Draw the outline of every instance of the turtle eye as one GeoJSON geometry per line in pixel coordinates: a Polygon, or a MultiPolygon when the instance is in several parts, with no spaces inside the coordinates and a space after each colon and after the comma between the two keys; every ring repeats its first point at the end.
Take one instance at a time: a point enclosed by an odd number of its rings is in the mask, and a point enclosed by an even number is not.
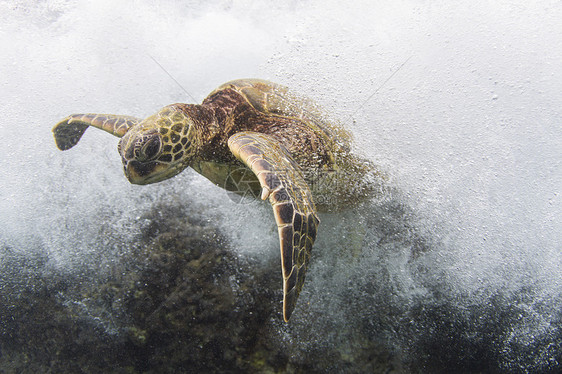
{"type": "Polygon", "coordinates": [[[161,148],[161,144],[160,137],[157,135],[152,137],[142,146],[140,154],[140,159],[143,159],[143,161],[147,161],[151,160],[155,158],[159,155],[161,148]]]}

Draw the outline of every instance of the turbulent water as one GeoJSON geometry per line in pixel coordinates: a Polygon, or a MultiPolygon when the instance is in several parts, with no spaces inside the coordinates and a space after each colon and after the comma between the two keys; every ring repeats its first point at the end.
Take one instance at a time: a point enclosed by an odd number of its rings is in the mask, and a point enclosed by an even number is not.
{"type": "Polygon", "coordinates": [[[280,2],[222,1],[111,2],[0,1],[0,134],[3,146],[0,174],[0,237],[2,269],[0,292],[15,292],[14,283],[25,287],[32,267],[20,272],[6,266],[40,256],[51,272],[103,278],[111,274],[113,264],[130,252],[129,243],[139,233],[138,219],[157,202],[197,202],[208,218],[221,228],[240,257],[269,258],[279,255],[271,213],[259,206],[234,204],[224,192],[190,170],[157,185],[133,186],[126,181],[116,149],[116,137],[90,129],[76,147],[64,153],[56,150],[50,129],[59,119],[76,112],[116,113],[144,117],[171,103],[200,101],[219,84],[240,77],[258,77],[282,83],[314,99],[355,134],[355,151],[374,161],[388,174],[397,192],[389,202],[373,204],[354,212],[324,215],[307,282],[290,326],[272,321],[270,333],[284,350],[297,357],[341,344],[341,357],[361,349],[363,342],[352,337],[359,330],[363,339],[386,346],[412,370],[440,370],[516,372],[558,372],[562,366],[562,153],[562,39],[560,2],[477,2],[361,1],[350,5],[335,1],[289,1],[280,2]]]}

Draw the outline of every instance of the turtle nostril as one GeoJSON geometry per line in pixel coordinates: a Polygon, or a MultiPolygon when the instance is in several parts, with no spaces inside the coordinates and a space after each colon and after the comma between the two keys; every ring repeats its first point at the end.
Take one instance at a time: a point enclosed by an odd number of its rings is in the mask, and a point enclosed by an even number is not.
{"type": "Polygon", "coordinates": [[[135,147],[131,146],[130,146],[126,148],[124,153],[123,156],[125,159],[129,160],[133,160],[135,157],[135,147]]]}

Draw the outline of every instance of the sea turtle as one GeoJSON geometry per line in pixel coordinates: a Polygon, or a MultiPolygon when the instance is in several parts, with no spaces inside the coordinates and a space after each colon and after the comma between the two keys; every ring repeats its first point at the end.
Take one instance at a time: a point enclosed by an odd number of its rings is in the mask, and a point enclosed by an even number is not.
{"type": "Polygon", "coordinates": [[[239,194],[249,193],[264,200],[268,198],[272,206],[279,233],[283,282],[283,314],[285,322],[289,320],[302,287],[319,223],[317,210],[335,210],[355,203],[373,195],[379,176],[372,164],[355,156],[350,153],[351,135],[341,127],[328,122],[314,104],[291,93],[285,87],[260,79],[242,79],[226,83],[214,90],[200,105],[186,104],[171,104],[145,119],[110,114],[73,114],[60,121],[52,130],[59,150],[68,150],[76,144],[89,126],[97,127],[121,138],[118,145],[126,176],[132,184],[146,184],[158,182],[174,176],[189,166],[219,186],[239,194]]]}

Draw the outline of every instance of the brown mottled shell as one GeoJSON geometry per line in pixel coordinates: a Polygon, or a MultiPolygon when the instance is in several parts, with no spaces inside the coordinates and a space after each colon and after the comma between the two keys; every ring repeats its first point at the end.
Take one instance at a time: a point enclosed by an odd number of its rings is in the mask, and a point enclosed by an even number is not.
{"type": "Polygon", "coordinates": [[[339,150],[347,152],[351,149],[352,135],[342,127],[335,124],[327,120],[325,115],[318,105],[309,99],[297,95],[291,92],[288,88],[278,84],[264,80],[258,79],[240,79],[228,82],[220,86],[212,92],[209,96],[210,97],[223,90],[228,89],[232,89],[241,94],[256,111],[269,115],[274,115],[297,119],[305,123],[319,136],[325,139],[326,143],[332,145],[331,153],[339,150]]]}

